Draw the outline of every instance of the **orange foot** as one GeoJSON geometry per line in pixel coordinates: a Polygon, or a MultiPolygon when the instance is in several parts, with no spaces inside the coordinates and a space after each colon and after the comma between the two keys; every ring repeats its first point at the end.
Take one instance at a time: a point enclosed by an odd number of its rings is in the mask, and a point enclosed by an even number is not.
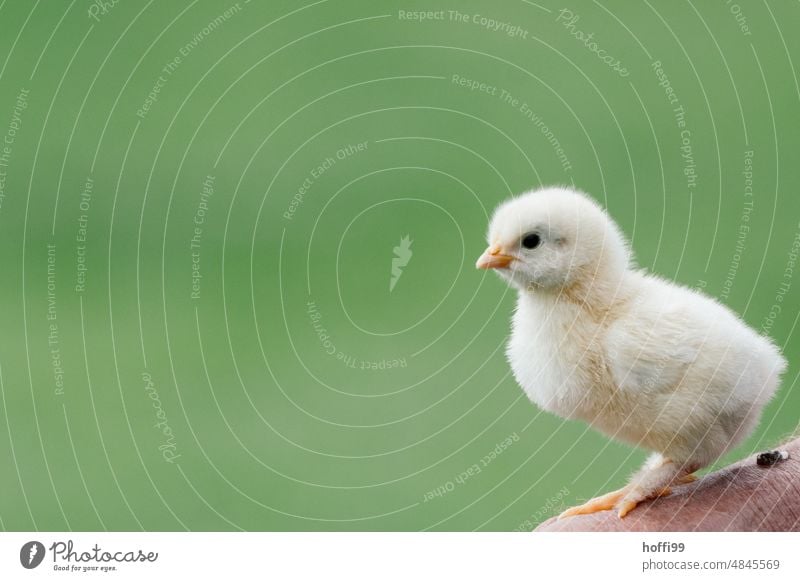
{"type": "MultiPolygon", "coordinates": [[[[617,505],[619,518],[623,518],[642,501],[624,500],[617,505]]],[[[667,496],[671,493],[671,487],[667,485],[650,498],[655,498],[667,496]]],[[[680,479],[678,482],[682,482],[680,479]]]]}
{"type": "Polygon", "coordinates": [[[627,488],[618,490],[593,499],[582,505],[570,508],[561,513],[557,518],[560,519],[572,516],[587,514],[613,509],[617,504],[627,493],[627,488]]]}
{"type": "MultiPolygon", "coordinates": [[[[623,518],[642,501],[624,500],[623,499],[629,491],[629,486],[621,489],[593,499],[581,505],[567,509],[558,516],[559,520],[567,517],[598,512],[617,508],[619,518],[623,518]]],[[[677,484],[687,484],[695,481],[699,478],[693,474],[686,474],[674,482],[677,484]]],[[[668,496],[671,492],[671,487],[667,486],[647,498],[654,498],[668,496]]]]}

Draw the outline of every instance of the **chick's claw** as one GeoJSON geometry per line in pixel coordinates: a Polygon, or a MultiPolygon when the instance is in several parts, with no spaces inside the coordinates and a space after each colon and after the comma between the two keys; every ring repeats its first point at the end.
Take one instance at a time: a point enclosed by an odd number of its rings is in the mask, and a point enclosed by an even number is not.
{"type": "MultiPolygon", "coordinates": [[[[641,490],[635,488],[624,498],[616,506],[619,519],[623,518],[635,508],[637,507],[639,503],[645,500],[659,498],[669,496],[672,492],[671,486],[664,486],[650,495],[643,494],[641,490]]],[[[683,483],[686,476],[676,481],[683,483]]]]}
{"type": "Polygon", "coordinates": [[[638,501],[630,500],[625,500],[619,504],[618,509],[618,516],[620,519],[625,517],[629,512],[638,506],[638,501]]]}
{"type": "Polygon", "coordinates": [[[567,517],[586,514],[590,514],[601,511],[610,510],[616,507],[618,502],[623,498],[626,493],[626,489],[621,489],[593,499],[582,505],[570,508],[561,513],[558,517],[559,520],[567,517]]]}

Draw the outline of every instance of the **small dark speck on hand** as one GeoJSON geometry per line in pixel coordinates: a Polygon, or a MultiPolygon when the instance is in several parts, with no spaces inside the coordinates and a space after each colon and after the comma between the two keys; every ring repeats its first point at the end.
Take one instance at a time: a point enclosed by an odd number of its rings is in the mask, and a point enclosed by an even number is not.
{"type": "Polygon", "coordinates": [[[757,456],[756,463],[760,466],[772,466],[783,460],[788,459],[789,456],[787,451],[774,450],[774,451],[763,452],[757,456]]]}

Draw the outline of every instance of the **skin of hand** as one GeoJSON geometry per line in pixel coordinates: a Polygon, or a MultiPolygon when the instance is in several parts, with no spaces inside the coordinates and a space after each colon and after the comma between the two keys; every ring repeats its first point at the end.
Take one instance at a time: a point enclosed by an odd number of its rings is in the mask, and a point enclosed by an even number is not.
{"type": "Polygon", "coordinates": [[[569,531],[578,532],[625,531],[633,532],[690,531],[704,532],[725,531],[787,531],[800,532],[800,437],[778,447],[789,452],[789,458],[769,467],[757,466],[755,455],[707,475],[690,484],[674,486],[670,495],[642,503],[623,519],[619,519],[615,511],[606,511],[560,519],[552,518],[539,525],[536,531],[547,532],[569,531]]]}

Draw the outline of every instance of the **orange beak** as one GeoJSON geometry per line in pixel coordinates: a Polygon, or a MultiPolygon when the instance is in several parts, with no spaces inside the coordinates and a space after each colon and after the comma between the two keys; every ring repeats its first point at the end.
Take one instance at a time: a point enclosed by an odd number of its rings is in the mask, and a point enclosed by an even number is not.
{"type": "Polygon", "coordinates": [[[480,257],[476,263],[476,268],[481,269],[506,268],[514,259],[514,257],[501,253],[502,247],[498,244],[492,244],[480,257]]]}

